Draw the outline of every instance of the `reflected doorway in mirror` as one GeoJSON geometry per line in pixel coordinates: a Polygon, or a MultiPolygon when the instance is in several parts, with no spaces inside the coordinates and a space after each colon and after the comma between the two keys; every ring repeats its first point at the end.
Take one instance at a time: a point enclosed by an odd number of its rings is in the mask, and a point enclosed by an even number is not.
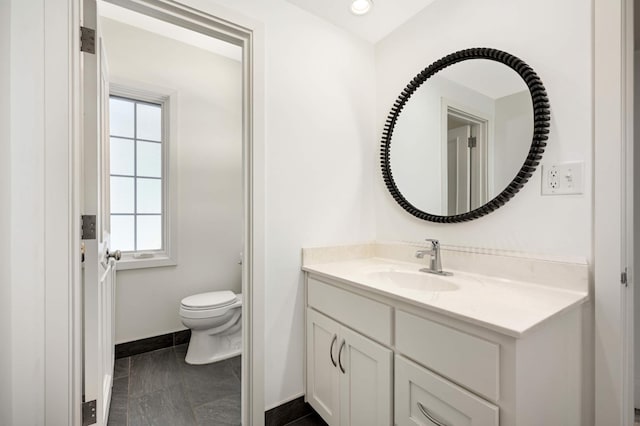
{"type": "Polygon", "coordinates": [[[487,183],[492,170],[488,167],[488,146],[492,139],[489,133],[493,133],[493,117],[489,114],[458,104],[449,99],[442,98],[442,131],[443,178],[442,202],[443,210],[447,215],[462,214],[479,207],[488,201],[487,183]]]}

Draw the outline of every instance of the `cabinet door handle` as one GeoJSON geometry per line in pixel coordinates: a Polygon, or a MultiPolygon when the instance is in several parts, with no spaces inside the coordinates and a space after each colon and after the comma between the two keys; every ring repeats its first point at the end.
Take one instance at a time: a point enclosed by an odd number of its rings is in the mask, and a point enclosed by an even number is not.
{"type": "Polygon", "coordinates": [[[346,342],[346,340],[343,340],[340,347],[338,359],[339,367],[343,374],[347,372],[346,371],[343,366],[341,360],[342,352],[345,346],[346,342]]]}
{"type": "Polygon", "coordinates": [[[330,346],[330,357],[331,361],[335,368],[336,366],[337,368],[337,364],[333,356],[333,349],[334,345],[337,340],[337,333],[336,335],[335,333],[330,346]]]}
{"type": "Polygon", "coordinates": [[[417,402],[418,407],[422,414],[426,417],[433,423],[438,426],[448,426],[447,424],[443,423],[435,418],[420,402],[417,402]]]}

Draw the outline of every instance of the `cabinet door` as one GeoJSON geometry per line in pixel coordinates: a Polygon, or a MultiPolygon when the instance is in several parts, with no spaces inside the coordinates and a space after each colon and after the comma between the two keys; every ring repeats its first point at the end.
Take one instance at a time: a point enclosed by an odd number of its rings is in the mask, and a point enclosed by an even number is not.
{"type": "Polygon", "coordinates": [[[311,309],[307,309],[307,334],[306,338],[307,352],[307,401],[321,416],[329,425],[339,425],[339,378],[337,366],[337,361],[340,326],[334,321],[311,309]]]}
{"type": "Polygon", "coordinates": [[[341,326],[340,333],[341,339],[338,355],[340,382],[340,426],[387,426],[392,424],[392,351],[349,329],[341,326]]]}
{"type": "Polygon", "coordinates": [[[499,426],[499,411],[498,407],[465,390],[432,372],[400,356],[395,356],[395,417],[397,426],[499,426]]]}

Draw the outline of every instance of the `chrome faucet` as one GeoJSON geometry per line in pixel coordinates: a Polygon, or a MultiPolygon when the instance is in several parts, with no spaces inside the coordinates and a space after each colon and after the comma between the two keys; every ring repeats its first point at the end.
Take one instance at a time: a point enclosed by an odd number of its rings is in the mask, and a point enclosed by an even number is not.
{"type": "Polygon", "coordinates": [[[415,253],[416,258],[422,259],[426,255],[430,255],[430,261],[429,268],[424,268],[420,269],[421,272],[425,272],[430,273],[447,276],[452,275],[452,272],[446,272],[442,270],[440,248],[440,244],[438,240],[434,239],[426,239],[426,241],[431,243],[431,249],[419,250],[415,253]]]}

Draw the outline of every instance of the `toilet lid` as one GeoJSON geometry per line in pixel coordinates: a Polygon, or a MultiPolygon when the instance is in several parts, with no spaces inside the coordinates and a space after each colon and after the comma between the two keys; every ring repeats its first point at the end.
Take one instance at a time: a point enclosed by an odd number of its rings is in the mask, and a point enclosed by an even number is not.
{"type": "Polygon", "coordinates": [[[183,307],[190,309],[207,309],[226,306],[234,303],[237,299],[235,294],[231,291],[215,291],[213,292],[201,293],[184,298],[181,303],[183,307]]]}

